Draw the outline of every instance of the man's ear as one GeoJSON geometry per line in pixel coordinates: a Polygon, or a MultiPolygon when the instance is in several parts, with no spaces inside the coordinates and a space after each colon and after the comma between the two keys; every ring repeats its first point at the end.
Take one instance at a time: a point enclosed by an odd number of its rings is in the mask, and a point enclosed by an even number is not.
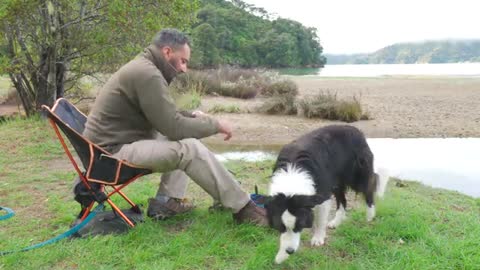
{"type": "Polygon", "coordinates": [[[293,205],[297,208],[312,208],[322,203],[330,198],[330,196],[328,196],[316,194],[317,195],[295,195],[291,197],[291,201],[293,205]]]}

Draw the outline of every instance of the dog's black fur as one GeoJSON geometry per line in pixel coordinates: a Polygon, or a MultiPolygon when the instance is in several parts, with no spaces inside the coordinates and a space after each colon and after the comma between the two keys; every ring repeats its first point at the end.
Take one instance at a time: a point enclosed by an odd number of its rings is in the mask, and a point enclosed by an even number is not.
{"type": "Polygon", "coordinates": [[[297,167],[308,172],[314,181],[316,195],[311,196],[297,195],[288,197],[283,194],[278,194],[268,199],[266,206],[270,226],[275,229],[284,232],[285,228],[280,217],[287,208],[296,218],[295,231],[299,232],[304,228],[311,228],[313,219],[312,208],[330,198],[333,193],[336,197],[337,209],[342,205],[346,210],[346,199],[345,194],[348,187],[364,195],[368,206],[372,206],[377,182],[374,171],[373,162],[374,158],[363,133],[355,127],[343,125],[333,125],[314,130],[283,147],[279,154],[274,168],[274,172],[281,169],[287,170],[288,164],[293,164],[297,167]]]}

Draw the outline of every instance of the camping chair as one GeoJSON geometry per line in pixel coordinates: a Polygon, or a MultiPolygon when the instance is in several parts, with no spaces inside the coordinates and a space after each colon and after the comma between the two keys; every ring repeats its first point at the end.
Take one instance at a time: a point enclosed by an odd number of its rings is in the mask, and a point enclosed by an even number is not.
{"type": "Polygon", "coordinates": [[[43,105],[42,107],[47,113],[48,118],[69,159],[83,184],[87,189],[90,194],[92,199],[88,206],[82,208],[79,217],[82,221],[87,217],[92,209],[95,202],[102,204],[106,201],[119,216],[131,227],[135,226],[134,221],[130,219],[114,204],[110,198],[113,194],[118,194],[132,206],[132,210],[140,213],[139,207],[122,192],[122,189],[140,177],[152,173],[151,170],[133,165],[125,161],[114,158],[112,154],[93,143],[82,135],[85,128],[87,117],[72,104],[65,99],[59,98],[51,109],[47,106],[43,105]],[[62,136],[59,130],[60,129],[68,139],[75,150],[83,166],[83,172],[73,157],[62,136]],[[113,191],[106,193],[105,187],[112,187],[113,191]]]}

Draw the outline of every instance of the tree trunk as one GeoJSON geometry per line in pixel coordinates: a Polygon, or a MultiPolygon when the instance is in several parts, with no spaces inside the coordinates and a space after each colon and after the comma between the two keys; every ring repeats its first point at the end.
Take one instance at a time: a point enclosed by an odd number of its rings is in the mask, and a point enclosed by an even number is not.
{"type": "Polygon", "coordinates": [[[66,69],[64,64],[62,63],[57,63],[56,78],[57,79],[56,86],[56,99],[61,98],[64,96],[64,86],[66,78],[66,69]]]}

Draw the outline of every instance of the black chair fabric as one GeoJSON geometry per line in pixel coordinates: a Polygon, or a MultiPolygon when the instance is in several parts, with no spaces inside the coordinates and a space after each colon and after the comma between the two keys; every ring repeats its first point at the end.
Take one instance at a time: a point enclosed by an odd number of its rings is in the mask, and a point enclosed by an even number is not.
{"type": "Polygon", "coordinates": [[[71,143],[80,159],[87,174],[86,175],[88,181],[105,184],[116,185],[125,183],[135,177],[142,175],[150,174],[151,170],[143,168],[133,167],[126,164],[112,157],[109,153],[98,146],[92,143],[82,135],[85,128],[87,117],[82,113],[72,104],[65,99],[59,99],[53,109],[48,111],[47,116],[55,122],[55,123],[62,131],[71,143]],[[119,174],[117,179],[117,174],[118,166],[121,166],[119,174]],[[91,145],[93,151],[89,150],[91,145]]]}

